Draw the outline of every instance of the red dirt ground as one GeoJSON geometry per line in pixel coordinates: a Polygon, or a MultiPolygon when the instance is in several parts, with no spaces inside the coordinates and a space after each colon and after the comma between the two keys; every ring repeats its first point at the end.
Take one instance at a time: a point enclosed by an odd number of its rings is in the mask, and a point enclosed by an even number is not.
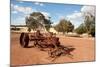
{"type": "MultiPolygon", "coordinates": [[[[51,58],[49,58],[48,53],[44,51],[40,51],[39,49],[35,47],[29,48],[22,48],[19,43],[19,38],[20,34],[16,33],[18,34],[14,33],[11,33],[11,65],[25,65],[36,64],[34,65],[39,64],[45,64],[58,63],[62,63],[73,62],[88,61],[94,61],[95,59],[95,39],[93,38],[85,38],[69,37],[63,37],[65,36],[59,37],[60,39],[61,44],[66,46],[70,46],[70,45],[75,47],[77,49],[72,52],[73,56],[74,55],[73,59],[68,57],[66,54],[66,56],[62,56],[58,58],[54,61],[50,61],[53,59],[51,58]]],[[[33,45],[32,41],[29,45],[33,45]]]]}

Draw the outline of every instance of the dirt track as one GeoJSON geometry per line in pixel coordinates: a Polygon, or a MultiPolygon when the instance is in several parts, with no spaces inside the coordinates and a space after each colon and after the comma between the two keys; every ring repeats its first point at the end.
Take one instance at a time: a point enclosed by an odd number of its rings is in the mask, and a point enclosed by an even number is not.
{"type": "MultiPolygon", "coordinates": [[[[19,43],[19,36],[20,34],[11,33],[11,65],[25,65],[30,64],[28,65],[33,64],[42,64],[55,63],[59,63],[72,62],[87,61],[94,61],[95,59],[95,43],[94,38],[83,38],[67,37],[60,37],[60,41],[62,45],[68,46],[70,45],[75,47],[77,49],[71,53],[74,55],[73,59],[72,59],[67,56],[62,56],[58,58],[54,61],[50,61],[53,59],[49,58],[48,57],[48,53],[43,51],[41,51],[37,48],[36,47],[34,48],[35,47],[26,48],[22,48],[19,43]]],[[[28,44],[31,46],[32,46],[32,43],[28,44]]]]}

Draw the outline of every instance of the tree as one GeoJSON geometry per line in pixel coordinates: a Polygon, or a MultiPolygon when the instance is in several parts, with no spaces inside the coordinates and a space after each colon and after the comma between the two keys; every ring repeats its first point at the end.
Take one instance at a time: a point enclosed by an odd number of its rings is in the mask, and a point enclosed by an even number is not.
{"type": "Polygon", "coordinates": [[[58,24],[54,27],[56,31],[57,30],[59,32],[63,32],[64,35],[66,31],[68,34],[68,32],[72,32],[74,28],[74,26],[71,22],[64,19],[63,19],[61,20],[60,20],[59,24],[58,24]]]}
{"type": "Polygon", "coordinates": [[[87,14],[89,15],[85,15],[84,23],[82,24],[77,28],[74,30],[79,34],[88,33],[90,35],[91,34],[94,38],[95,36],[95,16],[91,15],[93,14],[87,14]]]}
{"type": "Polygon", "coordinates": [[[29,26],[27,27],[32,29],[35,30],[38,28],[41,29],[43,28],[47,30],[48,31],[51,25],[51,23],[50,19],[46,19],[44,15],[42,13],[38,12],[35,12],[31,13],[29,17],[26,17],[26,25],[29,26]]]}
{"type": "Polygon", "coordinates": [[[31,32],[31,28],[28,28],[28,32],[31,32]]]}
{"type": "Polygon", "coordinates": [[[75,29],[75,32],[79,34],[87,33],[86,32],[86,28],[83,22],[79,27],[75,29]]]}
{"type": "Polygon", "coordinates": [[[94,38],[95,36],[95,25],[91,27],[90,35],[91,34],[94,38]]]}
{"type": "Polygon", "coordinates": [[[94,16],[91,14],[88,15],[87,16],[86,14],[84,23],[86,28],[87,33],[93,35],[91,36],[95,36],[95,16],[94,16]]]}

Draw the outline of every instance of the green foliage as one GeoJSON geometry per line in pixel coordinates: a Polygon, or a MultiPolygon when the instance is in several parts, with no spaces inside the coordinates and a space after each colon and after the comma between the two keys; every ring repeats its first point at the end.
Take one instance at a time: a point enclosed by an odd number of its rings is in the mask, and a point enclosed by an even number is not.
{"type": "Polygon", "coordinates": [[[95,25],[94,25],[92,26],[91,27],[89,35],[90,33],[94,38],[95,36],[95,25]]]}
{"type": "Polygon", "coordinates": [[[84,24],[81,24],[77,29],[76,27],[75,32],[79,34],[81,34],[86,33],[86,29],[84,24]]]}
{"type": "Polygon", "coordinates": [[[19,28],[11,28],[11,30],[18,31],[21,29],[19,28]]]}
{"type": "Polygon", "coordinates": [[[61,21],[60,19],[59,25],[58,23],[55,27],[54,25],[55,30],[57,30],[59,32],[64,32],[62,33],[68,32],[72,32],[74,28],[74,24],[73,26],[71,22],[64,19],[62,19],[61,21]]]}
{"type": "Polygon", "coordinates": [[[84,22],[86,29],[87,33],[92,35],[94,38],[95,34],[95,16],[94,16],[90,14],[89,16],[85,16],[85,21],[84,22]]]}
{"type": "Polygon", "coordinates": [[[85,16],[85,18],[84,23],[79,26],[79,27],[75,29],[76,33],[81,34],[86,33],[91,34],[94,38],[95,36],[95,17],[94,16],[90,14],[90,15],[85,16]]]}
{"type": "Polygon", "coordinates": [[[28,28],[28,32],[31,32],[31,28],[28,28]]]}
{"type": "Polygon", "coordinates": [[[46,30],[50,30],[49,29],[51,25],[51,23],[50,19],[46,19],[44,15],[42,13],[38,12],[35,12],[31,13],[29,17],[26,17],[26,25],[29,26],[27,27],[32,29],[35,30],[40,27],[42,28],[46,28],[46,30]]]}

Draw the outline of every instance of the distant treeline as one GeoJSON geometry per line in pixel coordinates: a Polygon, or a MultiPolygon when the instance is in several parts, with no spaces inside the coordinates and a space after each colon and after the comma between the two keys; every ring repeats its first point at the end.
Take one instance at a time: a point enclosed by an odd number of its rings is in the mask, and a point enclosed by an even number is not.
{"type": "Polygon", "coordinates": [[[9,25],[12,27],[26,27],[26,25],[9,25]]]}
{"type": "Polygon", "coordinates": [[[11,28],[10,29],[15,31],[19,31],[21,29],[17,27],[26,27],[26,25],[11,25],[11,28]]]}

